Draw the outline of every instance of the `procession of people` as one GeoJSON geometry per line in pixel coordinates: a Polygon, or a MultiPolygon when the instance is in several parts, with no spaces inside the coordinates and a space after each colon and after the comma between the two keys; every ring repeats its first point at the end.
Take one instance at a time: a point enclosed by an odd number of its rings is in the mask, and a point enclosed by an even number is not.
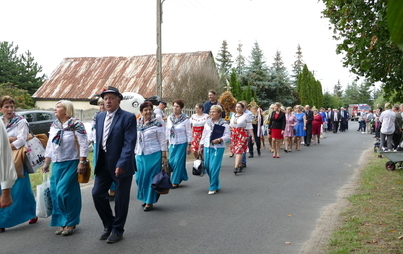
{"type": "MultiPolygon", "coordinates": [[[[94,143],[93,161],[95,178],[92,193],[94,205],[102,224],[99,239],[111,243],[116,243],[123,239],[124,228],[127,217],[132,183],[138,184],[136,197],[142,202],[143,211],[148,212],[153,210],[162,195],[151,188],[154,178],[162,171],[169,174],[173,189],[179,188],[181,184],[189,179],[186,161],[196,159],[204,160],[204,169],[208,176],[210,184],[206,187],[208,196],[219,193],[222,187],[220,181],[221,166],[226,148],[234,159],[234,176],[242,175],[247,164],[246,160],[259,156],[277,159],[285,157],[302,150],[301,146],[320,145],[327,132],[347,132],[349,116],[345,109],[328,109],[297,105],[292,107],[275,101],[266,111],[253,101],[221,100],[213,89],[208,91],[209,101],[195,104],[195,113],[190,116],[184,113],[185,102],[179,99],[172,101],[172,114],[165,115],[166,102],[161,101],[156,109],[149,100],[141,104],[139,117],[121,109],[120,104],[123,97],[117,88],[109,87],[101,93],[98,103],[100,111],[95,114],[92,123],[91,133],[87,133],[82,122],[74,117],[74,107],[72,101],[62,100],[57,102],[54,110],[56,118],[49,131],[49,139],[46,146],[45,161],[42,172],[51,172],[50,185],[51,197],[53,205],[50,226],[56,227],[55,234],[64,236],[73,235],[80,220],[81,204],[81,193],[77,175],[85,173],[88,153],[88,144],[94,143]],[[266,148],[266,141],[270,152],[266,153],[261,152],[266,148]],[[232,105],[224,105],[227,101],[232,105]]],[[[14,110],[14,100],[6,95],[0,99],[0,107],[3,113],[1,129],[7,133],[8,140],[1,139],[10,147],[2,147],[1,154],[6,158],[2,161],[0,178],[2,191],[0,208],[0,232],[5,232],[5,228],[9,228],[27,221],[31,224],[37,221],[35,213],[35,201],[29,180],[29,176],[22,164],[10,163],[13,159],[10,151],[15,151],[24,145],[28,131],[25,119],[19,117],[14,110]]],[[[401,112],[399,107],[386,104],[384,113],[377,111],[364,118],[371,121],[367,126],[371,128],[371,132],[385,140],[385,148],[391,150],[397,148],[396,143],[402,139],[401,116],[399,121],[400,127],[395,127],[396,114],[401,112]]]]}

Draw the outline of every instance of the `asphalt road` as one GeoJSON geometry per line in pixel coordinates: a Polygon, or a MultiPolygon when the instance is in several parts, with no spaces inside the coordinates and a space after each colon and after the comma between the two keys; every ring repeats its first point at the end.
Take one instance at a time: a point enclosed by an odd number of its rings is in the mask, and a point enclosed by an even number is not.
{"type": "Polygon", "coordinates": [[[234,176],[233,171],[234,160],[225,153],[221,174],[221,192],[215,195],[208,195],[208,176],[200,177],[191,175],[191,163],[188,163],[189,181],[183,183],[180,188],[172,190],[168,195],[163,195],[152,212],[143,212],[140,201],[136,199],[137,186],[133,183],[130,208],[124,238],[120,243],[108,244],[97,239],[103,228],[92,202],[90,185],[82,188],[83,204],[80,224],[72,236],[57,236],[53,234],[56,229],[49,226],[49,219],[41,219],[34,225],[23,224],[9,229],[0,235],[0,253],[164,253],[283,253],[288,254],[299,253],[303,245],[307,241],[314,230],[322,208],[336,201],[337,191],[349,181],[363,151],[374,145],[372,135],[357,133],[355,123],[350,123],[350,131],[336,134],[328,133],[326,138],[318,145],[307,147],[303,146],[301,150],[286,154],[282,151],[280,160],[272,158],[267,149],[262,151],[262,156],[248,159],[247,167],[241,175],[234,176]]]}

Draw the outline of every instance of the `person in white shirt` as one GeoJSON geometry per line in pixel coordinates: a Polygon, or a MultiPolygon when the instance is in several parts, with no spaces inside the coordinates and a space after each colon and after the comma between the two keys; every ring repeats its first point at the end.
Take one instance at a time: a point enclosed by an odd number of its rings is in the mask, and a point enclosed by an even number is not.
{"type": "Polygon", "coordinates": [[[168,165],[172,168],[173,172],[171,176],[171,180],[174,188],[177,188],[182,181],[187,181],[188,177],[186,169],[186,155],[191,153],[191,148],[192,134],[189,117],[186,114],[182,113],[184,106],[184,102],[178,99],[173,102],[173,113],[168,117],[166,125],[166,138],[169,143],[169,160],[168,165]]]}
{"type": "Polygon", "coordinates": [[[13,163],[18,177],[11,190],[11,197],[13,201],[12,205],[0,210],[0,233],[5,231],[5,228],[9,228],[28,221],[30,225],[36,223],[38,219],[36,216],[36,201],[32,189],[29,174],[24,168],[23,163],[23,156],[27,137],[29,132],[28,123],[23,117],[17,115],[15,111],[15,100],[9,96],[4,96],[0,98],[0,109],[3,115],[0,119],[4,124],[7,134],[7,142],[12,151],[13,157],[13,163]]]}
{"type": "Polygon", "coordinates": [[[200,142],[199,153],[204,153],[204,163],[206,171],[209,176],[210,184],[208,195],[212,195],[219,191],[221,187],[219,177],[222,160],[225,148],[225,142],[230,139],[230,132],[229,127],[226,121],[221,117],[222,113],[222,107],[218,105],[213,105],[210,109],[210,118],[206,122],[204,126],[202,137],[200,142]],[[222,136],[215,139],[211,140],[211,136],[213,132],[215,125],[223,126],[225,128],[222,136]]]}
{"type": "Polygon", "coordinates": [[[248,146],[248,141],[249,135],[254,143],[255,141],[253,131],[252,121],[249,116],[245,111],[245,104],[238,102],[235,107],[236,112],[232,118],[230,123],[231,131],[231,145],[230,147],[231,153],[235,154],[235,165],[234,174],[236,175],[242,172],[243,168],[242,158],[243,154],[247,152],[248,146]]]}
{"type": "Polygon", "coordinates": [[[192,131],[192,143],[191,148],[195,158],[198,158],[199,152],[199,146],[205,124],[210,115],[208,114],[203,113],[203,111],[204,107],[202,103],[199,103],[195,105],[195,114],[192,115],[190,119],[192,131]]]}
{"type": "Polygon", "coordinates": [[[88,146],[87,134],[83,123],[78,119],[74,118],[74,107],[71,101],[65,100],[57,101],[54,112],[57,118],[51,125],[45,156],[45,163],[43,167],[43,172],[48,172],[51,161],[52,163],[52,172],[50,180],[51,197],[53,206],[52,216],[50,224],[53,227],[59,227],[55,232],[56,235],[72,235],[76,225],[80,224],[80,214],[82,205],[81,200],[81,193],[80,186],[77,180],[77,173],[84,174],[86,169],[88,146]]]}
{"type": "Polygon", "coordinates": [[[393,145],[392,147],[392,142],[393,134],[395,130],[395,122],[396,114],[392,111],[392,107],[390,103],[386,103],[385,106],[385,111],[382,112],[378,120],[382,123],[380,132],[381,144],[384,149],[384,144],[386,139],[387,146],[386,149],[391,152],[393,145]]]}
{"type": "Polygon", "coordinates": [[[167,118],[164,113],[165,108],[167,107],[167,103],[164,101],[160,101],[158,106],[155,110],[154,108],[154,113],[158,119],[159,118],[160,118],[165,121],[167,118]]]}
{"type": "Polygon", "coordinates": [[[12,203],[11,193],[11,189],[14,184],[16,179],[17,179],[17,175],[12,158],[11,148],[9,144],[7,133],[2,120],[0,122],[0,158],[2,158],[0,161],[0,184],[1,188],[0,193],[0,208],[4,208],[9,207],[12,203]]]}
{"type": "Polygon", "coordinates": [[[167,165],[167,155],[166,153],[167,149],[165,133],[165,126],[160,117],[157,119],[153,113],[153,106],[151,102],[147,101],[140,105],[140,112],[142,116],[138,119],[137,126],[137,139],[135,151],[136,157],[135,155],[137,170],[135,175],[135,179],[138,186],[137,198],[143,202],[144,211],[151,211],[154,205],[158,200],[160,195],[151,187],[154,176],[158,174],[161,170],[161,165],[167,165]]]}

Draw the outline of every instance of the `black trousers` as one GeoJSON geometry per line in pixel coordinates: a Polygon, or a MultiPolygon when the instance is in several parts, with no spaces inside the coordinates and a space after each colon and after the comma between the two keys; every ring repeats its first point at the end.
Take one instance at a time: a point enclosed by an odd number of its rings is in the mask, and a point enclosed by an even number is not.
{"type": "Polygon", "coordinates": [[[304,142],[306,145],[310,145],[312,138],[312,124],[307,124],[306,127],[306,136],[304,136],[304,142]]]}
{"type": "Polygon", "coordinates": [[[332,122],[333,126],[333,133],[337,133],[339,125],[339,121],[334,121],[332,122]]]}
{"type": "Polygon", "coordinates": [[[97,162],[98,165],[102,165],[102,168],[98,172],[95,178],[94,186],[92,192],[93,199],[95,207],[103,223],[104,228],[110,229],[114,234],[123,234],[128,212],[130,196],[130,192],[133,176],[123,177],[116,177],[114,171],[109,168],[105,153],[101,148],[97,162]],[[108,191],[113,181],[116,185],[115,196],[115,211],[113,214],[108,196],[108,191]]]}

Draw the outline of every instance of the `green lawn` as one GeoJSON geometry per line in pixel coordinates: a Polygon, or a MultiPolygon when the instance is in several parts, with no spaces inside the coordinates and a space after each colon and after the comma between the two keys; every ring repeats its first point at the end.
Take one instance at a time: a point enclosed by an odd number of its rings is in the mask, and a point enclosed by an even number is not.
{"type": "Polygon", "coordinates": [[[327,254],[356,253],[403,253],[403,169],[398,169],[394,171],[387,171],[384,164],[389,160],[385,158],[379,159],[375,153],[361,174],[360,185],[356,190],[354,194],[348,197],[349,204],[347,209],[341,213],[341,219],[342,223],[334,231],[329,241],[327,254]]]}

